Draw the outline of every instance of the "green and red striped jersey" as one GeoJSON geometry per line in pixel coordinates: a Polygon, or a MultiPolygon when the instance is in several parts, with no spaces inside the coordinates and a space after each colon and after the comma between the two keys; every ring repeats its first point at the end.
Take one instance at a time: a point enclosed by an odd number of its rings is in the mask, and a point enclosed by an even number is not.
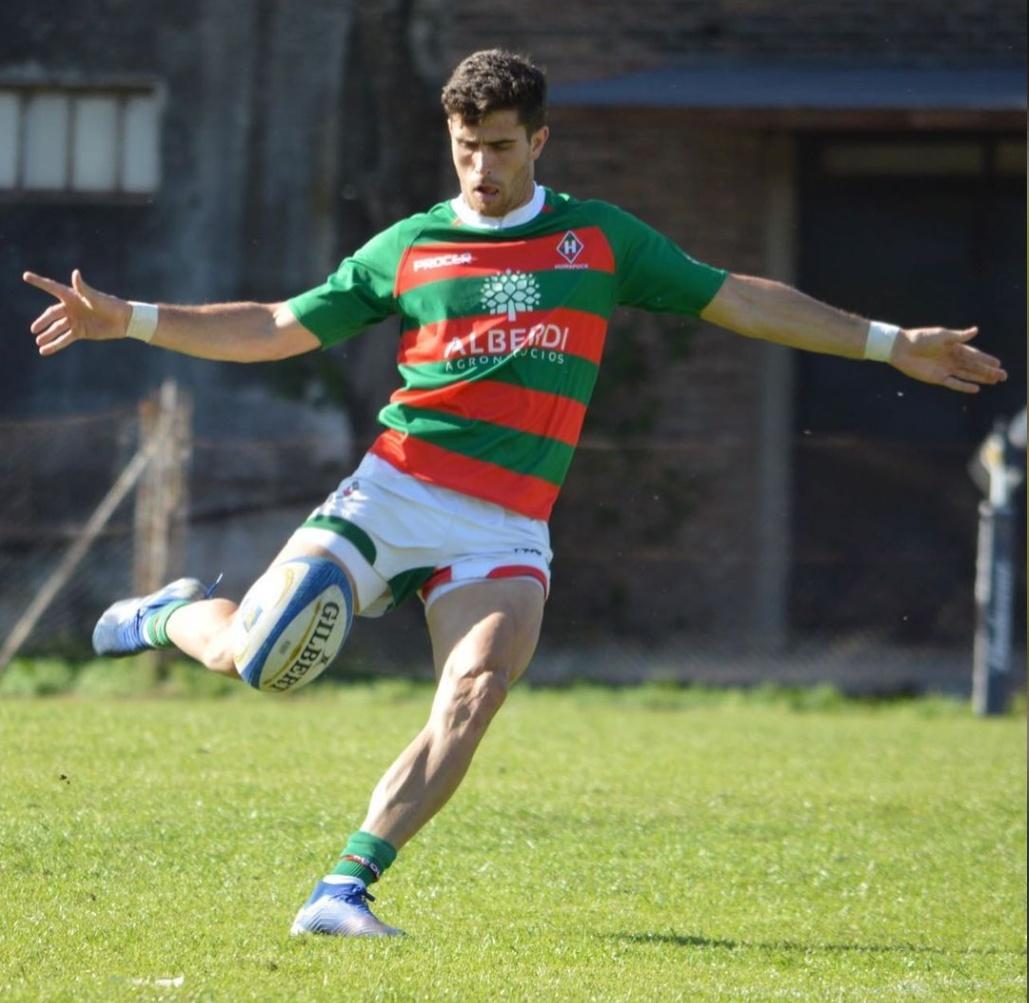
{"type": "Polygon", "coordinates": [[[618,304],[696,316],[721,287],[726,273],[692,259],[666,237],[618,207],[598,201],[580,201],[547,190],[542,210],[527,223],[502,229],[482,229],[464,224],[449,202],[403,220],[379,234],[341,264],[325,283],[290,300],[292,313],[328,347],[396,313],[403,323],[396,360],[403,383],[378,416],[386,429],[370,450],[408,474],[543,520],[549,516],[573,456],[598,371],[610,316],[618,304]]]}

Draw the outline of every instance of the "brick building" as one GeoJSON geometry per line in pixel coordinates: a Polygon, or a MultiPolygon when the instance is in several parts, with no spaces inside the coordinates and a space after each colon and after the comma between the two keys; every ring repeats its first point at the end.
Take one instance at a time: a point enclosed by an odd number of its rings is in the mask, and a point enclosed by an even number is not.
{"type": "MultiPolygon", "coordinates": [[[[0,125],[5,94],[21,111],[41,92],[92,97],[117,94],[124,136],[131,94],[157,102],[157,166],[151,189],[117,188],[146,170],[125,160],[107,193],[76,190],[74,156],[62,186],[29,190],[21,153],[0,200],[0,288],[10,306],[7,338],[18,338],[38,301],[16,281],[24,266],[60,274],[79,261],[95,284],[139,298],[188,301],[282,297],[313,283],[371,232],[453,190],[436,104],[439,84],[452,64],[471,49],[499,45],[528,52],[549,70],[553,137],[541,164],[541,180],[557,189],[616,202],[664,230],[698,258],[735,270],[779,277],[854,311],[905,324],[982,325],[982,345],[1005,358],[1014,376],[1004,388],[967,400],[911,385],[884,368],[795,355],[681,320],[624,312],[615,320],[587,433],[554,518],[557,559],[548,635],[567,640],[602,630],[651,641],[675,635],[695,645],[719,638],[742,649],[775,648],[808,635],[860,636],[885,643],[967,645],[977,493],[963,472],[967,456],[995,418],[1025,403],[1025,7],[1014,0],[858,4],[729,0],[718,5],[525,2],[503,10],[463,0],[370,3],[198,0],[144,7],[89,0],[69,14],[60,3],[8,4],[0,15],[0,125]]],[[[195,388],[199,415],[245,383],[275,394],[275,378],[108,345],[53,360],[44,371],[20,340],[0,373],[0,409],[7,414],[88,408],[128,399],[170,371],[195,388]]],[[[334,388],[314,370],[341,372],[359,444],[371,435],[374,406],[391,386],[392,326],[287,372],[294,383],[334,388]]],[[[254,558],[235,569],[244,581],[254,558]]]]}

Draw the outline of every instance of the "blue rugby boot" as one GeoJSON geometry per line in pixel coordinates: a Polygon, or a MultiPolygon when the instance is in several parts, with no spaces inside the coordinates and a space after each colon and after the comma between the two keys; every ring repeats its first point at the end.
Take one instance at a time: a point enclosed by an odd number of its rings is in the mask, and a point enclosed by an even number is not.
{"type": "Polygon", "coordinates": [[[314,933],[351,937],[383,937],[404,936],[403,931],[384,924],[371,913],[367,903],[375,900],[360,881],[349,877],[340,882],[320,881],[306,903],[299,911],[290,930],[291,935],[314,933]]]}
{"type": "Polygon", "coordinates": [[[178,579],[150,595],[122,600],[113,604],[100,617],[93,631],[92,644],[97,655],[120,657],[155,648],[146,637],[143,630],[144,624],[148,617],[173,603],[182,604],[209,598],[221,579],[220,575],[218,580],[210,587],[205,586],[199,580],[191,578],[178,579]]]}

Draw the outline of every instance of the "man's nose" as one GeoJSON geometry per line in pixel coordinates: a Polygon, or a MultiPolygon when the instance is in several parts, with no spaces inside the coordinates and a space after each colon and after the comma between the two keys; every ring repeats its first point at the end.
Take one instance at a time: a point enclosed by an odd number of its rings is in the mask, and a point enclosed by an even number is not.
{"type": "Polygon", "coordinates": [[[473,166],[477,173],[484,176],[488,171],[492,164],[492,158],[487,150],[476,150],[473,155],[473,166]]]}

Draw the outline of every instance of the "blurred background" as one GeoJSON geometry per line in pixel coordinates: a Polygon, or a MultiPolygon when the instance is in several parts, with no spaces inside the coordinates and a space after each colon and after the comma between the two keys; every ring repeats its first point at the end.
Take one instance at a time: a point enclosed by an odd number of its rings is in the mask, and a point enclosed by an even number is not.
{"type": "MultiPolygon", "coordinates": [[[[886,367],[790,353],[684,319],[616,313],[585,436],[553,518],[554,586],[533,679],[658,679],[731,684],[828,682],[853,692],[967,691],[971,682],[977,506],[982,494],[965,469],[987,432],[1026,406],[1026,9],[1023,0],[835,0],[607,3],[590,0],[489,5],[468,0],[178,0],[171,2],[8,0],[0,7],[0,291],[5,307],[0,385],[0,642],[20,623],[28,632],[20,651],[84,657],[97,612],[152,577],[226,575],[222,594],[238,598],[292,530],[353,465],[376,434],[375,415],[395,385],[396,323],[387,323],[343,347],[285,364],[236,366],[181,359],[139,344],[89,345],[40,361],[27,328],[47,301],[19,279],[25,268],[65,280],[76,266],[94,286],[133,299],[184,303],[282,299],[314,285],[379,228],[456,193],[437,95],[452,66],[471,50],[499,45],[530,54],[550,75],[552,136],[538,178],[556,190],[617,203],[664,231],[695,257],[735,271],[780,278],[850,311],[904,325],[981,326],[980,347],[1003,358],[1011,379],[972,398],[913,384],[886,367]],[[120,500],[108,494],[156,423],[153,396],[167,378],[177,382],[176,435],[155,447],[163,458],[120,500]],[[113,506],[34,624],[24,617],[106,496],[113,506]]],[[[380,621],[360,624],[340,671],[429,673],[428,644],[416,602],[380,621]]],[[[1014,610],[1018,665],[1025,665],[1025,542],[1018,532],[1014,610]]]]}

